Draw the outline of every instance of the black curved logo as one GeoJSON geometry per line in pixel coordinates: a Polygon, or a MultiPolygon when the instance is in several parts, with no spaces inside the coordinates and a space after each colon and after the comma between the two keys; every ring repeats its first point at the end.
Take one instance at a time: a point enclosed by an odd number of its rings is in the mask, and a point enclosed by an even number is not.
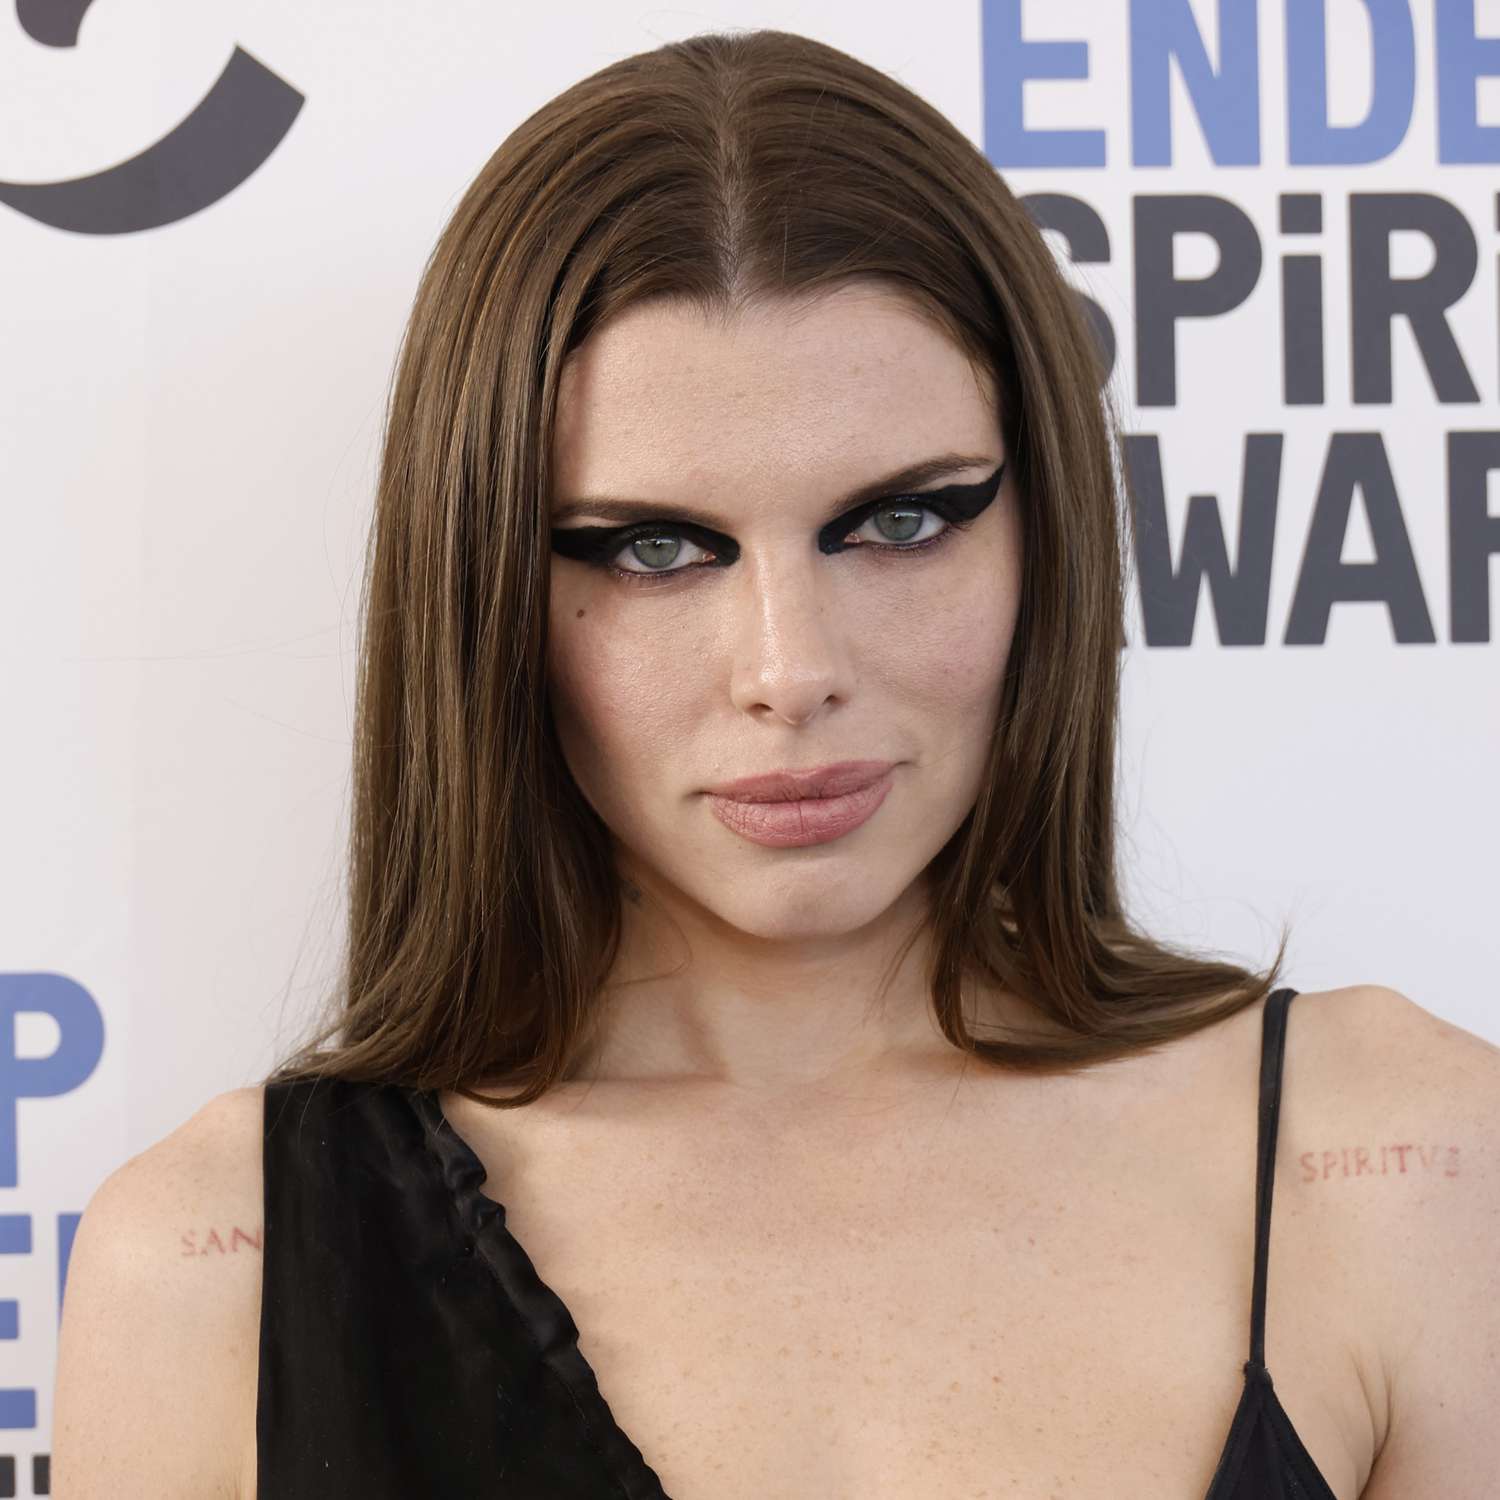
{"type": "MultiPolygon", "coordinates": [[[[50,227],[85,234],[120,234],[155,228],[180,221],[220,200],[255,172],[285,138],[306,97],[248,52],[237,45],[218,79],[194,109],[166,135],[140,153],[101,172],[82,177],[46,183],[0,182],[0,202],[50,227]]],[[[52,47],[76,47],[82,19],[92,0],[15,0],[20,25],[35,42],[52,47]]]]}

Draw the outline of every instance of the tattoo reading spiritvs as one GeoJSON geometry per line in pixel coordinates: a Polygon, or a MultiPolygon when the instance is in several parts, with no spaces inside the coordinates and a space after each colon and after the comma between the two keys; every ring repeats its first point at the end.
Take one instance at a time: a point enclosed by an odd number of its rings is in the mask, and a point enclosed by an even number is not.
{"type": "Polygon", "coordinates": [[[1373,1148],[1358,1146],[1303,1153],[1298,1157],[1303,1173],[1302,1182],[1326,1181],[1331,1178],[1400,1175],[1455,1177],[1459,1175],[1460,1147],[1454,1146],[1401,1144],[1379,1146],[1379,1166],[1374,1163],[1373,1148]],[[1415,1153],[1420,1165],[1408,1166],[1409,1153],[1415,1153]]]}
{"type": "Polygon", "coordinates": [[[258,1252],[262,1251],[262,1231],[258,1228],[252,1232],[248,1232],[235,1225],[222,1233],[216,1228],[209,1228],[202,1240],[198,1240],[199,1230],[182,1231],[180,1256],[184,1258],[241,1253],[242,1247],[258,1252]]]}

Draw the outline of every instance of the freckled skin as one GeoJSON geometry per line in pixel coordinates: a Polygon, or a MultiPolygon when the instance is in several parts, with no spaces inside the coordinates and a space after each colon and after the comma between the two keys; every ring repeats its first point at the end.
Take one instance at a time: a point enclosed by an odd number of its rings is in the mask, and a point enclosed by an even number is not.
{"type": "MultiPolygon", "coordinates": [[[[923,869],[965,819],[978,794],[1019,606],[1022,537],[1011,464],[994,501],[968,527],[926,553],[902,557],[859,546],[831,556],[817,550],[817,532],[850,490],[907,463],[953,451],[992,459],[932,484],[981,481],[1006,457],[996,393],[962,350],[889,290],[846,287],[802,309],[776,302],[719,325],[672,303],[632,309],[598,331],[574,354],[560,387],[553,488],[556,503],[602,494],[710,510],[741,549],[737,562],[639,586],[557,553],[552,556],[548,664],[551,704],[569,769],[615,839],[618,863],[693,932],[695,956],[705,957],[705,935],[778,947],[818,944],[827,959],[880,919],[911,910],[923,869]],[[897,761],[892,792],[869,823],[830,844],[772,851],[740,839],[713,818],[702,789],[719,780],[862,757],[897,761]]],[[[690,546],[668,564],[688,568],[703,554],[690,546]]]]}

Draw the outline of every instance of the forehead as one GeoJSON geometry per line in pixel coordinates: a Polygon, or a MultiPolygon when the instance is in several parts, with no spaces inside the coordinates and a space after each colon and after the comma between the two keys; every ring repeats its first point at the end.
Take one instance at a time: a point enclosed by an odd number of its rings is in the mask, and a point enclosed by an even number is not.
{"type": "Polygon", "coordinates": [[[848,285],[809,301],[778,300],[754,304],[721,320],[679,301],[632,306],[593,333],[570,357],[561,377],[553,460],[554,487],[561,495],[597,490],[661,494],[663,486],[764,479],[785,487],[789,473],[827,474],[840,483],[855,471],[894,468],[919,456],[913,448],[984,450],[995,443],[1000,420],[992,383],[949,335],[899,294],[883,286],[848,285]]]}

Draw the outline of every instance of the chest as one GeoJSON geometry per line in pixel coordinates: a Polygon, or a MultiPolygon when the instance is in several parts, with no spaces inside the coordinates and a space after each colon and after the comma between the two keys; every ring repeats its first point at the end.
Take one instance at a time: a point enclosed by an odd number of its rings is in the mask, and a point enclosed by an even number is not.
{"type": "MultiPolygon", "coordinates": [[[[1242,1392],[1253,1270],[1254,1127],[1227,1130],[1209,1146],[1155,1124],[976,1131],[968,1119],[896,1130],[785,1129],[776,1138],[726,1127],[685,1130],[664,1117],[605,1128],[559,1114],[510,1112],[502,1127],[465,1120],[458,1126],[481,1154],[511,1231],[578,1323],[580,1345],[615,1416],[675,1500],[826,1497],[1167,1495],[1202,1500],[1242,1392]]],[[[1352,1303],[1328,1274],[1326,1235],[1302,1222],[1286,1186],[1272,1228],[1266,1355],[1282,1402],[1339,1500],[1353,1500],[1370,1458],[1359,1450],[1369,1413],[1348,1342],[1352,1303]]]]}

